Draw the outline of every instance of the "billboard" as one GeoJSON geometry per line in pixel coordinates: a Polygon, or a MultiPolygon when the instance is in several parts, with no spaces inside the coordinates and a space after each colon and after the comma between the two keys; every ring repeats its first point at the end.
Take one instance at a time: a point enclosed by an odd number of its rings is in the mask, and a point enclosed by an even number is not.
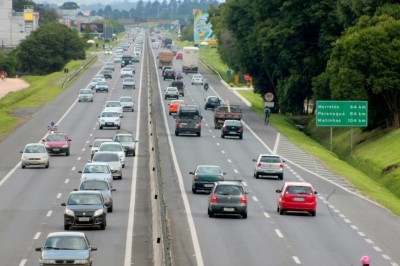
{"type": "Polygon", "coordinates": [[[202,42],[209,42],[211,41],[215,43],[216,42],[212,29],[212,25],[209,23],[207,23],[208,15],[205,11],[198,9],[194,10],[193,9],[194,17],[194,42],[195,44],[199,44],[202,42]]]}
{"type": "Polygon", "coordinates": [[[82,32],[87,30],[88,28],[90,32],[91,33],[103,33],[103,24],[101,23],[81,23],[80,26],[80,31],[82,32]]]}

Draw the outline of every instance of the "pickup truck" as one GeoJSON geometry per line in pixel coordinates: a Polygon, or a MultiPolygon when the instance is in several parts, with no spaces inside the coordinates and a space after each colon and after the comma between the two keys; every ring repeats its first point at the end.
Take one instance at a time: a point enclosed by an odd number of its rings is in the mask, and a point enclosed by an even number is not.
{"type": "Polygon", "coordinates": [[[224,123],[225,120],[241,120],[242,118],[242,111],[239,105],[238,105],[221,104],[221,105],[215,108],[214,111],[214,125],[215,129],[220,129],[224,123]]]}

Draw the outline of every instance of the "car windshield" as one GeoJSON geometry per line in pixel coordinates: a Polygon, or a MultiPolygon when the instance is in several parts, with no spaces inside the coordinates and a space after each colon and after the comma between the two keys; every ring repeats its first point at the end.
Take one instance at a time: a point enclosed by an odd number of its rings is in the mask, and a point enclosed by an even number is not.
{"type": "Polygon", "coordinates": [[[87,165],[82,172],[85,173],[110,173],[109,168],[105,165],[87,165]]]}
{"type": "Polygon", "coordinates": [[[125,77],[124,82],[133,82],[136,81],[132,78],[126,78],[125,77]]]}
{"type": "Polygon", "coordinates": [[[134,101],[130,98],[122,98],[121,97],[120,102],[132,102],[134,101]]]}
{"type": "Polygon", "coordinates": [[[69,198],[67,204],[70,205],[101,205],[102,203],[102,201],[100,195],[96,194],[72,194],[69,198]]]}
{"type": "Polygon", "coordinates": [[[241,195],[243,192],[243,188],[239,186],[235,185],[218,185],[215,189],[214,193],[216,194],[227,195],[241,195]]]}
{"type": "Polygon", "coordinates": [[[207,166],[203,167],[198,167],[196,173],[201,174],[221,174],[221,171],[219,167],[214,167],[207,166]]]}
{"type": "Polygon", "coordinates": [[[81,89],[80,94],[91,94],[91,90],[82,90],[81,89]]]}
{"type": "Polygon", "coordinates": [[[260,160],[260,162],[265,163],[280,163],[281,161],[279,157],[271,156],[262,156],[260,160]]]}
{"type": "Polygon", "coordinates": [[[237,120],[231,120],[229,121],[225,121],[225,125],[230,126],[241,126],[241,122],[237,120]]]}
{"type": "Polygon", "coordinates": [[[193,78],[197,79],[201,79],[203,77],[200,75],[193,75],[193,78]]]}
{"type": "Polygon", "coordinates": [[[101,116],[102,117],[119,117],[119,114],[116,112],[103,112],[101,116]]]}
{"type": "Polygon", "coordinates": [[[108,86],[108,83],[103,81],[99,81],[97,84],[97,85],[102,86],[108,86]]]}
{"type": "Polygon", "coordinates": [[[45,250],[49,250],[53,249],[58,250],[87,250],[88,248],[87,244],[84,238],[83,237],[75,236],[57,236],[53,237],[49,237],[46,241],[44,247],[45,250]]]}
{"type": "Polygon", "coordinates": [[[217,97],[209,97],[208,100],[210,102],[218,102],[219,100],[219,98],[217,97]]]}
{"type": "Polygon", "coordinates": [[[100,148],[100,151],[123,151],[123,149],[121,145],[119,143],[118,145],[112,144],[102,144],[100,148]]]}
{"type": "Polygon", "coordinates": [[[121,142],[133,142],[133,137],[131,136],[117,136],[115,139],[116,141],[121,142]]]}
{"type": "Polygon", "coordinates": [[[46,151],[45,147],[44,146],[40,146],[39,145],[35,146],[30,146],[26,147],[24,152],[27,153],[45,153],[46,151]]]}
{"type": "Polygon", "coordinates": [[[119,157],[118,154],[114,153],[95,153],[94,157],[93,158],[93,162],[97,161],[98,162],[114,162],[119,161],[119,157]]]}
{"type": "Polygon", "coordinates": [[[116,101],[114,102],[108,102],[106,103],[106,107],[121,107],[121,103],[118,101],[119,102],[116,101]]]}
{"type": "Polygon", "coordinates": [[[108,181],[94,180],[90,180],[88,181],[84,181],[82,182],[80,187],[79,190],[109,190],[109,186],[107,182],[108,181]]]}
{"type": "Polygon", "coordinates": [[[288,186],[285,193],[288,194],[312,194],[311,192],[311,188],[306,186],[288,186]]]}
{"type": "Polygon", "coordinates": [[[64,135],[56,134],[50,134],[52,135],[48,135],[47,140],[48,141],[65,141],[66,139],[64,135]]]}

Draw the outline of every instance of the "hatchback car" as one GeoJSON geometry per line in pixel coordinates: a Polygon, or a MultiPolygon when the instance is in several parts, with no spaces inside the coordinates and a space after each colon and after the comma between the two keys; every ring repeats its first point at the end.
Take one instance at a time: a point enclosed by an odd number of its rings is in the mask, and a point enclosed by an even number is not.
{"type": "Polygon", "coordinates": [[[133,62],[139,63],[140,61],[140,55],[134,55],[132,59],[132,63],[133,62]]]}
{"type": "Polygon", "coordinates": [[[131,77],[126,77],[128,78],[124,78],[123,81],[122,85],[123,89],[135,89],[136,83],[135,79],[131,77]]]}
{"type": "Polygon", "coordinates": [[[107,210],[103,196],[100,191],[72,191],[66,203],[63,203],[60,205],[65,207],[64,214],[64,229],[68,230],[72,227],[76,226],[95,227],[100,227],[101,231],[105,229],[107,224],[106,218],[107,214],[107,210]]]}
{"type": "Polygon", "coordinates": [[[112,187],[113,176],[112,175],[111,170],[108,164],[109,163],[101,162],[89,162],[91,163],[86,163],[84,167],[81,171],[77,171],[82,174],[81,175],[81,181],[82,181],[95,178],[99,178],[105,180],[110,183],[111,187],[112,187]]]}
{"type": "Polygon", "coordinates": [[[100,114],[99,119],[99,129],[103,129],[105,127],[115,127],[118,129],[120,129],[121,125],[121,119],[119,113],[114,111],[104,111],[100,114]]]}
{"type": "Polygon", "coordinates": [[[35,248],[35,251],[41,252],[39,259],[39,266],[58,265],[74,265],[91,266],[93,261],[92,252],[97,250],[97,247],[92,247],[85,233],[79,232],[53,232],[49,233],[43,246],[41,247],[35,248]]]}
{"type": "Polygon", "coordinates": [[[104,92],[108,92],[109,90],[109,86],[107,82],[105,81],[99,81],[96,83],[95,90],[96,92],[100,92],[100,91],[104,92]]]}
{"type": "Polygon", "coordinates": [[[91,89],[81,89],[78,94],[78,102],[93,102],[94,97],[93,93],[91,89]]]}
{"type": "Polygon", "coordinates": [[[166,69],[163,74],[163,80],[171,79],[174,80],[176,79],[176,74],[174,70],[172,69],[166,69]]]}
{"type": "Polygon", "coordinates": [[[243,137],[243,126],[240,120],[225,120],[223,125],[221,129],[221,138],[225,138],[227,136],[234,136],[240,138],[238,139],[242,139],[243,137]]]}
{"type": "Polygon", "coordinates": [[[126,159],[124,147],[118,142],[105,142],[100,145],[98,152],[113,152],[117,154],[118,154],[119,158],[123,168],[125,167],[125,157],[126,159]]]}
{"type": "Polygon", "coordinates": [[[164,76],[164,72],[168,69],[174,70],[173,69],[173,67],[171,66],[163,66],[162,69],[162,76],[164,76]]]}
{"type": "Polygon", "coordinates": [[[97,163],[99,162],[106,163],[109,165],[113,178],[123,179],[122,178],[122,164],[119,157],[117,153],[113,152],[99,151],[94,154],[92,161],[93,163],[97,163]]]}
{"type": "Polygon", "coordinates": [[[126,156],[128,156],[130,154],[133,156],[135,156],[136,152],[136,143],[139,141],[135,140],[134,139],[132,133],[128,131],[122,131],[120,132],[116,132],[118,133],[114,136],[113,141],[116,142],[120,143],[123,147],[125,151],[126,156]]]}
{"type": "Polygon", "coordinates": [[[167,87],[165,90],[165,94],[164,98],[167,99],[172,98],[179,99],[179,93],[178,88],[174,87],[167,87]]]}
{"type": "Polygon", "coordinates": [[[277,211],[282,215],[289,211],[293,211],[298,212],[303,211],[308,212],[312,216],[316,216],[317,200],[315,195],[318,194],[310,183],[300,182],[286,182],[281,189],[276,190],[276,193],[279,193],[278,198],[277,211]]]}
{"type": "Polygon", "coordinates": [[[104,81],[105,83],[105,81],[104,77],[97,77],[93,78],[90,84],[90,88],[93,89],[95,89],[96,86],[99,81],[104,81]]]}
{"type": "Polygon", "coordinates": [[[40,143],[31,143],[26,145],[23,151],[19,152],[22,153],[21,162],[21,166],[23,169],[27,166],[41,166],[47,168],[49,167],[49,163],[50,157],[46,148],[44,144],[40,143]]]}
{"type": "Polygon", "coordinates": [[[106,63],[104,68],[105,70],[114,71],[115,69],[115,64],[113,62],[110,62],[106,63]]]}
{"type": "Polygon", "coordinates": [[[225,180],[223,176],[227,173],[222,172],[221,168],[219,166],[211,165],[200,165],[198,166],[197,166],[194,172],[190,172],[188,173],[192,175],[192,191],[194,194],[200,191],[210,192],[214,186],[214,182],[225,180]]]}
{"type": "Polygon", "coordinates": [[[172,100],[169,104],[169,115],[176,114],[178,110],[179,106],[180,106],[185,104],[184,100],[172,100]]]}
{"type": "Polygon", "coordinates": [[[240,181],[231,180],[233,181],[219,181],[215,183],[211,192],[209,196],[208,205],[208,214],[211,219],[216,214],[240,214],[245,220],[247,217],[247,193],[240,181]]]}
{"type": "Polygon", "coordinates": [[[113,112],[117,112],[121,118],[123,115],[123,110],[122,105],[120,101],[106,101],[103,111],[113,112]]]}
{"type": "Polygon", "coordinates": [[[133,74],[131,69],[126,68],[122,68],[120,72],[120,77],[123,78],[129,77],[133,77],[133,74]]]}
{"type": "Polygon", "coordinates": [[[202,75],[200,74],[195,74],[192,76],[191,83],[193,85],[198,84],[202,85],[204,84],[204,80],[202,75]]]}
{"type": "Polygon", "coordinates": [[[112,79],[112,72],[113,71],[106,69],[101,72],[105,79],[112,79]]]}
{"type": "Polygon", "coordinates": [[[135,66],[133,64],[129,64],[124,67],[126,69],[130,69],[134,75],[135,73],[135,66]]]}
{"type": "Polygon", "coordinates": [[[120,56],[115,56],[114,59],[114,63],[121,63],[122,59],[122,55],[120,56]]]}
{"type": "Polygon", "coordinates": [[[219,97],[215,96],[208,96],[205,100],[204,109],[207,110],[209,108],[213,109],[219,106],[220,106],[221,102],[221,99],[219,97]]]}
{"type": "Polygon", "coordinates": [[[109,142],[113,140],[110,138],[95,138],[93,142],[89,146],[91,149],[91,159],[96,151],[97,152],[100,146],[103,142],[109,142]]]}
{"type": "Polygon", "coordinates": [[[113,211],[113,196],[112,192],[117,190],[116,189],[111,187],[111,185],[107,180],[96,177],[94,178],[88,179],[81,181],[78,191],[99,191],[102,193],[108,213],[113,211]]]}
{"type": "Polygon", "coordinates": [[[48,134],[47,137],[42,140],[46,148],[49,153],[58,154],[64,154],[67,156],[71,155],[70,154],[70,146],[71,138],[70,140],[66,133],[58,132],[54,132],[56,133],[48,134]]]}
{"type": "Polygon", "coordinates": [[[134,112],[135,107],[133,106],[135,105],[133,100],[131,96],[121,96],[119,99],[120,102],[122,106],[124,112],[125,111],[129,111],[134,112]]]}
{"type": "Polygon", "coordinates": [[[277,176],[279,180],[280,179],[282,180],[284,176],[284,162],[285,162],[280,156],[272,154],[260,154],[257,159],[253,159],[253,162],[255,162],[254,171],[254,177],[258,179],[261,176],[277,176]]]}

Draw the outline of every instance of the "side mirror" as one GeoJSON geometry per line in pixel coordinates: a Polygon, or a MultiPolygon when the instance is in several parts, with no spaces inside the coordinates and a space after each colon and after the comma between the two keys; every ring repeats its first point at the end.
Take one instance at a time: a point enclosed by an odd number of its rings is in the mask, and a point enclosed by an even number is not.
{"type": "Polygon", "coordinates": [[[20,153],[23,153],[23,151],[20,151],[20,153]]]}
{"type": "Polygon", "coordinates": [[[61,206],[66,206],[66,203],[61,203],[61,206]]]}
{"type": "Polygon", "coordinates": [[[194,175],[194,172],[190,172],[188,173],[194,175]]]}
{"type": "Polygon", "coordinates": [[[35,248],[35,251],[42,251],[42,248],[40,246],[39,248],[35,248]]]}
{"type": "Polygon", "coordinates": [[[91,249],[90,247],[91,251],[97,251],[97,247],[91,247],[91,249]]]}
{"type": "Polygon", "coordinates": [[[257,159],[252,159],[253,162],[257,162],[257,159]]]}
{"type": "Polygon", "coordinates": [[[314,194],[318,194],[318,192],[316,191],[314,191],[314,194]]]}
{"type": "Polygon", "coordinates": [[[40,140],[43,142],[45,142],[45,139],[40,140]]]}
{"type": "Polygon", "coordinates": [[[223,175],[226,175],[226,172],[223,172],[223,175]]]}
{"type": "Polygon", "coordinates": [[[278,190],[277,188],[276,193],[281,193],[282,192],[279,188],[278,190]]]}
{"type": "Polygon", "coordinates": [[[116,189],[114,188],[112,189],[110,190],[112,191],[116,191],[116,189]]]}

